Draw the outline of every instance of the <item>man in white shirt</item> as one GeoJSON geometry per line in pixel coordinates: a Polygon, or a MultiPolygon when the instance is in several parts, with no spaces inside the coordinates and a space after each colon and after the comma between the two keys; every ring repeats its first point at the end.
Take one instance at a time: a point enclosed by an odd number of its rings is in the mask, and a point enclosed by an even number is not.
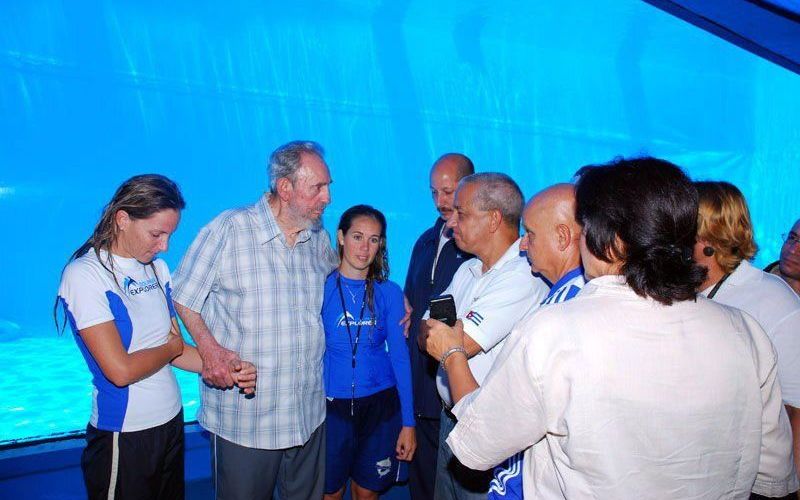
{"type": "MultiPolygon", "coordinates": [[[[469,360],[470,369],[479,385],[491,367],[513,325],[536,308],[546,296],[549,288],[542,280],[533,276],[525,258],[520,255],[519,224],[523,203],[522,194],[515,182],[506,175],[497,173],[481,173],[462,178],[456,193],[455,212],[448,222],[458,247],[477,256],[461,265],[444,294],[451,294],[455,301],[458,320],[454,329],[463,335],[463,345],[469,360]]],[[[455,460],[445,440],[456,423],[449,409],[453,404],[445,372],[441,369],[437,375],[437,383],[445,408],[441,417],[439,454],[434,498],[438,500],[479,498],[485,499],[492,473],[481,473],[465,468],[455,460]]],[[[427,334],[427,328],[423,328],[423,334],[427,334]]]]}
{"type": "MultiPolygon", "coordinates": [[[[581,229],[575,219],[575,193],[573,184],[556,184],[538,193],[527,203],[522,218],[525,234],[521,239],[520,248],[526,252],[532,272],[539,274],[552,285],[541,305],[555,304],[569,300],[576,296],[585,283],[581,264],[579,244],[581,229]]],[[[522,468],[523,455],[520,451],[495,469],[487,496],[488,500],[523,499],[522,468]]],[[[477,394],[479,385],[466,365],[451,366],[448,376],[451,394],[456,404],[463,398],[472,398],[477,394]]],[[[429,354],[438,360],[454,345],[460,345],[461,340],[452,329],[440,322],[429,320],[431,324],[427,346],[429,354]]],[[[536,453],[547,454],[546,441],[540,441],[536,446],[540,448],[536,453]]]]}

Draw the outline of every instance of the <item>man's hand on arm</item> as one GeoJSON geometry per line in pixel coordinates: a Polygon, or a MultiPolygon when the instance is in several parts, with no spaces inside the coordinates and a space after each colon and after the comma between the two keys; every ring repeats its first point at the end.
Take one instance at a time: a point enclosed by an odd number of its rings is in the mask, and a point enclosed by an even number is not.
{"type": "Polygon", "coordinates": [[[404,293],[403,297],[404,301],[404,306],[405,314],[398,324],[403,325],[404,329],[404,337],[408,338],[411,319],[413,309],[408,299],[404,293]]]}
{"type": "Polygon", "coordinates": [[[219,345],[203,320],[200,314],[176,302],[175,307],[184,324],[194,340],[203,363],[203,368],[201,374],[205,382],[211,386],[226,389],[235,386],[235,381],[231,374],[231,370],[237,371],[241,370],[241,361],[238,354],[219,345]]]}

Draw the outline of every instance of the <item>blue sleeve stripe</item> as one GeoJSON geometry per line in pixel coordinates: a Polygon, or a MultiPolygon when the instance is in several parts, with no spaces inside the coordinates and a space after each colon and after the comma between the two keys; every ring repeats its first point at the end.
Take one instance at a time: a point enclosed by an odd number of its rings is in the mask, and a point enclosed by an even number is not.
{"type": "Polygon", "coordinates": [[[174,319],[177,315],[174,306],[172,296],[172,292],[171,283],[167,282],[165,286],[165,293],[168,307],[170,315],[174,319]]]}
{"type": "Polygon", "coordinates": [[[576,286],[572,285],[571,285],[568,291],[564,300],[569,300],[577,295],[580,290],[580,288],[576,286]]]}
{"type": "MultiPolygon", "coordinates": [[[[97,389],[97,407],[98,415],[97,428],[109,431],[121,431],[123,425],[128,403],[129,395],[128,387],[117,387],[106,378],[95,359],[79,334],[74,317],[65,299],[60,298],[75,338],[77,344],[92,375],[92,383],[97,389]]],[[[127,324],[130,325],[130,319],[127,315],[127,309],[123,313],[128,320],[127,324]]],[[[113,295],[119,299],[113,292],[107,291],[106,295],[113,295]]],[[[117,312],[112,308],[115,318],[117,317],[117,312]]],[[[121,326],[115,320],[118,330],[121,326]]],[[[131,342],[128,338],[128,347],[131,342]]]]}

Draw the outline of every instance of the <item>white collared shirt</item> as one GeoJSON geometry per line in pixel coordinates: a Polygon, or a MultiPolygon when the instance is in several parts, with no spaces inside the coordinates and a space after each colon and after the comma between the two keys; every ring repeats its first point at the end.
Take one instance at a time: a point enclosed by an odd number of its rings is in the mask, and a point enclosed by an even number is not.
{"type": "MultiPolygon", "coordinates": [[[[778,375],[784,402],[796,408],[800,408],[800,297],[781,279],[752,266],[748,261],[742,261],[714,295],[713,300],[742,310],[754,317],[766,332],[775,347],[778,357],[778,375]]],[[[710,287],[702,293],[707,296],[713,287],[710,287]]]]}
{"type": "MultiPolygon", "coordinates": [[[[475,257],[460,266],[443,295],[452,294],[456,305],[457,317],[462,320],[464,331],[483,349],[469,360],[470,369],[476,381],[480,384],[491,367],[506,337],[517,322],[537,308],[547,295],[549,289],[541,279],[533,276],[526,258],[520,254],[518,238],[491,268],[482,272],[483,263],[475,257]]],[[[437,377],[439,395],[447,406],[453,406],[446,374],[440,367],[437,377]]]]}
{"type": "Polygon", "coordinates": [[[755,320],[737,310],[700,298],[667,306],[636,295],[619,276],[605,276],[591,280],[573,300],[541,308],[514,329],[480,390],[471,398],[464,398],[453,410],[459,421],[446,442],[465,466],[484,470],[525,448],[523,491],[526,498],[602,498],[606,499],[673,498],[713,499],[747,498],[752,491],[765,491],[784,481],[782,465],[762,460],[762,449],[770,448],[788,423],[775,373],[776,357],[769,339],[755,320]],[[547,447],[531,447],[544,437],[547,447]]]}

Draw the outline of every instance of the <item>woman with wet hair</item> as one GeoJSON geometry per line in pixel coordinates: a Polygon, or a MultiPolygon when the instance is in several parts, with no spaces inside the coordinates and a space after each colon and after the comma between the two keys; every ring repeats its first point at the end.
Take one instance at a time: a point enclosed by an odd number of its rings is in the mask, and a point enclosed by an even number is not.
{"type": "Polygon", "coordinates": [[[750,214],[745,198],[737,187],[727,182],[695,182],[699,195],[697,242],[694,248],[694,259],[709,272],[700,288],[703,295],[719,303],[737,308],[751,315],[762,327],[774,345],[778,360],[777,373],[781,388],[782,398],[790,419],[791,432],[781,427],[775,431],[793,434],[794,464],[790,448],[782,445],[769,450],[772,460],[784,466],[784,478],[765,491],[757,491],[760,495],[752,498],[795,498],[798,485],[795,469],[800,472],[800,439],[800,299],[784,281],[755,267],[750,263],[757,251],[750,214]]]}
{"type": "MultiPolygon", "coordinates": [[[[447,441],[460,461],[468,467],[485,470],[519,451],[526,450],[523,483],[525,498],[747,498],[753,487],[768,486],[777,478],[772,464],[761,460],[761,452],[774,438],[783,413],[774,369],[776,361],[768,338],[756,322],[740,312],[697,296],[696,290],[706,274],[691,258],[696,230],[697,192],[688,177],[674,164],[653,158],[622,159],[582,169],[576,187],[576,217],[583,230],[580,243],[583,266],[590,280],[573,300],[541,308],[516,326],[482,387],[453,407],[459,421],[447,441]],[[531,446],[545,438],[547,446],[531,446]]],[[[456,348],[442,359],[446,370],[467,360],[456,348]]]]}
{"type": "Polygon", "coordinates": [[[400,320],[405,314],[402,288],[388,279],[389,267],[386,240],[386,219],[381,212],[367,205],[355,205],[344,212],[338,225],[337,238],[340,265],[326,280],[322,313],[326,339],[326,351],[324,357],[324,380],[327,399],[325,499],[341,499],[349,478],[353,498],[361,500],[373,499],[407,474],[405,463],[411,461],[416,447],[415,422],[413,411],[409,354],[400,320]]]}
{"type": "MultiPolygon", "coordinates": [[[[164,261],[155,257],[166,250],[170,236],[176,229],[185,204],[177,185],[162,175],[139,175],[124,181],[105,208],[92,235],[70,258],[63,272],[55,308],[61,306],[92,376],[93,390],[91,418],[86,431],[87,444],[81,462],[88,498],[179,499],[184,497],[184,448],[183,415],[179,388],[170,364],[195,372],[201,372],[202,364],[195,347],[184,344],[172,305],[170,273],[164,261]]],[[[255,386],[255,369],[249,362],[230,368],[241,389],[251,394],[255,386]]]]}

